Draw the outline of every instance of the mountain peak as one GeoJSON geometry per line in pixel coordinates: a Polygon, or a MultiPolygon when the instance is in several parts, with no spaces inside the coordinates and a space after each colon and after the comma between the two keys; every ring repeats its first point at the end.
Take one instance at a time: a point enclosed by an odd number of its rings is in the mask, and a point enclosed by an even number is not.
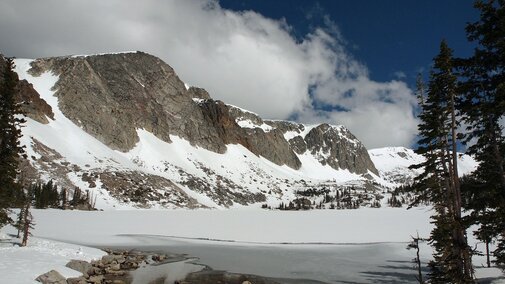
{"type": "Polygon", "coordinates": [[[21,77],[31,83],[42,99],[48,102],[55,114],[54,119],[43,125],[30,119],[24,129],[25,144],[30,151],[32,170],[67,187],[79,186],[115,200],[143,207],[154,206],[221,207],[262,202],[273,203],[287,202],[296,198],[296,192],[328,182],[337,187],[350,183],[363,188],[372,188],[373,177],[369,173],[379,174],[362,143],[344,127],[325,124],[311,126],[285,121],[268,121],[249,111],[215,100],[203,89],[195,87],[187,88],[170,66],[157,57],[141,52],[43,58],[30,61],[19,61],[17,70],[21,77]]]}

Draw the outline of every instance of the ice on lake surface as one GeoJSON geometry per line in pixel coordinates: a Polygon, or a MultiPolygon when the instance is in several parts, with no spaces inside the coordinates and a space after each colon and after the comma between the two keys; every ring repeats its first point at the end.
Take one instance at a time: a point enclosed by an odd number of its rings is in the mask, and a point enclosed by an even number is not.
{"type": "Polygon", "coordinates": [[[136,239],[136,243],[145,243],[146,245],[138,245],[134,249],[150,251],[160,251],[185,255],[198,258],[194,263],[207,265],[214,270],[222,270],[235,273],[259,275],[274,278],[283,283],[418,283],[412,260],[415,252],[406,250],[406,243],[342,244],[252,244],[244,243],[189,240],[156,236],[137,236],[130,236],[136,239]]]}

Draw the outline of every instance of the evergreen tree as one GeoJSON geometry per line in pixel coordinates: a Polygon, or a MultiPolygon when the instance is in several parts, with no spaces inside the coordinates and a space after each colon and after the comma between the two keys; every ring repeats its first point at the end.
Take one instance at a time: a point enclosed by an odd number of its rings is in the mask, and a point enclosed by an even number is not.
{"type": "Polygon", "coordinates": [[[21,237],[21,233],[23,229],[24,219],[24,214],[25,206],[23,205],[20,209],[16,223],[13,225],[17,230],[17,236],[15,237],[19,238],[21,237]]]}
{"type": "Polygon", "coordinates": [[[42,186],[40,183],[36,183],[29,186],[29,192],[31,192],[33,196],[33,201],[35,208],[40,209],[44,208],[45,201],[42,192],[42,186]]]}
{"type": "Polygon", "coordinates": [[[467,244],[466,235],[466,228],[461,215],[462,208],[460,186],[457,165],[457,137],[456,130],[458,126],[455,107],[456,93],[456,77],[453,73],[452,51],[443,40],[440,45],[440,52],[434,59],[434,66],[430,75],[426,98],[421,97],[419,101],[423,103],[421,107],[419,131],[419,147],[416,152],[426,157],[425,162],[414,166],[414,168],[423,168],[424,172],[415,179],[415,185],[411,188],[418,196],[415,202],[428,201],[434,205],[435,213],[432,217],[432,223],[435,225],[430,237],[430,242],[434,249],[434,258],[430,264],[431,271],[430,278],[432,283],[473,283],[470,249],[467,244]]]}
{"type": "Polygon", "coordinates": [[[68,206],[68,193],[66,188],[62,188],[60,192],[60,196],[59,199],[61,202],[61,208],[64,210],[66,210],[68,206]]]}
{"type": "Polygon", "coordinates": [[[421,108],[424,104],[425,96],[425,88],[426,88],[422,75],[422,73],[418,73],[416,77],[416,95],[418,102],[419,106],[421,106],[421,108]]]}
{"type": "Polygon", "coordinates": [[[498,245],[494,253],[499,264],[505,264],[505,141],[500,121],[505,114],[505,0],[490,0],[488,1],[475,1],[475,7],[480,10],[480,20],[470,24],[466,28],[468,40],[478,43],[471,58],[458,60],[457,64],[462,77],[461,91],[464,95],[459,107],[464,114],[468,125],[468,133],[466,140],[474,143],[469,149],[469,153],[473,154],[479,165],[473,176],[472,182],[467,185],[468,193],[468,202],[467,207],[472,210],[472,221],[481,227],[475,234],[486,241],[490,241],[495,236],[498,240],[498,245]]]}
{"type": "Polygon", "coordinates": [[[20,107],[15,101],[16,86],[18,79],[17,74],[13,71],[14,65],[12,58],[5,58],[6,66],[4,70],[0,70],[0,227],[12,221],[8,215],[8,209],[15,203],[14,196],[16,196],[16,192],[21,190],[21,185],[17,182],[18,172],[18,164],[21,156],[25,157],[24,150],[19,141],[21,135],[20,126],[26,121],[18,115],[22,113],[20,107]]]}
{"type": "Polygon", "coordinates": [[[76,206],[82,203],[82,192],[80,188],[76,187],[74,190],[73,195],[72,202],[71,200],[71,205],[76,206]]]}
{"type": "Polygon", "coordinates": [[[41,183],[33,184],[30,188],[30,190],[33,191],[34,206],[39,209],[50,208],[59,208],[62,199],[66,204],[66,193],[62,190],[63,194],[58,193],[57,185],[54,184],[52,180],[51,180],[46,183],[42,185],[41,183]]]}

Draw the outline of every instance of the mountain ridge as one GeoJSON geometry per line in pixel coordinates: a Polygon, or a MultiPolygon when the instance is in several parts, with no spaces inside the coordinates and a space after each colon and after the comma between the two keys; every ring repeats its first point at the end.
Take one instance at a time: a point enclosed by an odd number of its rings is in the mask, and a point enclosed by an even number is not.
{"type": "Polygon", "coordinates": [[[54,179],[62,186],[69,188],[78,187],[90,191],[98,197],[97,206],[101,208],[196,208],[200,207],[221,208],[266,204],[273,207],[296,200],[308,199],[313,203],[325,203],[324,196],[305,197],[299,194],[310,190],[323,188],[338,196],[337,191],[350,188],[355,191],[350,197],[355,203],[360,195],[362,206],[377,206],[383,198],[382,193],[395,186],[394,182],[383,178],[362,143],[343,126],[323,124],[310,126],[286,121],[264,120],[252,112],[214,100],[204,89],[189,87],[179,79],[173,69],[156,57],[140,52],[84,56],[70,56],[28,60],[16,59],[16,70],[21,80],[28,83],[43,102],[51,108],[35,112],[29,109],[27,126],[23,130],[23,144],[27,146],[30,158],[26,171],[43,180],[54,179]]]}

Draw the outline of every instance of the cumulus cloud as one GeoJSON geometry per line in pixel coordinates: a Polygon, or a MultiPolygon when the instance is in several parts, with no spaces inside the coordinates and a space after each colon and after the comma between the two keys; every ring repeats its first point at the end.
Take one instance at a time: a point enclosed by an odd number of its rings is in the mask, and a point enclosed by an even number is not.
{"type": "Polygon", "coordinates": [[[284,20],[269,19],[253,11],[235,12],[222,9],[217,1],[209,0],[134,1],[112,0],[65,1],[61,0],[35,1],[17,0],[0,2],[0,51],[10,56],[25,57],[39,57],[69,54],[87,54],[131,50],[141,50],[158,56],[171,65],[186,83],[207,89],[214,98],[252,110],[267,118],[284,119],[295,117],[301,122],[344,124],[370,148],[391,145],[410,146],[415,135],[417,122],[413,112],[414,101],[410,90],[402,81],[378,82],[369,79],[367,68],[352,57],[338,31],[338,27],[325,15],[325,26],[316,28],[302,39],[293,38],[290,25],[284,20]]]}

